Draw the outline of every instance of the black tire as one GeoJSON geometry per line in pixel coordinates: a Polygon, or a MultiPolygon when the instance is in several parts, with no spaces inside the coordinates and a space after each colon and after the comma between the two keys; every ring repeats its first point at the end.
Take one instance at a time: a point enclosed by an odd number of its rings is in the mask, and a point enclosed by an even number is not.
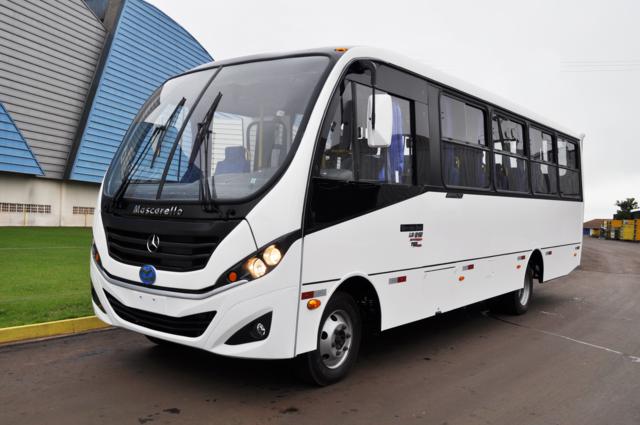
{"type": "Polygon", "coordinates": [[[520,315],[524,314],[528,311],[533,293],[533,288],[534,274],[533,269],[530,264],[526,269],[525,274],[523,288],[506,294],[498,298],[500,308],[507,314],[516,315],[520,315]]]}
{"type": "Polygon", "coordinates": [[[305,380],[319,386],[325,386],[337,382],[345,377],[356,362],[362,335],[362,321],[360,311],[354,299],[345,292],[337,292],[332,297],[324,310],[317,334],[318,348],[311,352],[301,355],[298,360],[300,372],[305,380]],[[341,354],[337,356],[323,354],[322,347],[327,348],[330,341],[334,341],[338,346],[331,346],[330,350],[341,354]],[[336,331],[331,337],[322,330],[334,325],[331,324],[340,323],[336,327],[336,331]],[[342,325],[346,326],[343,330],[339,330],[342,325]],[[341,333],[350,330],[350,333],[342,334],[341,333]],[[344,352],[339,349],[347,347],[344,352]],[[347,319],[351,323],[346,323],[347,319]],[[336,364],[331,364],[334,360],[336,364]],[[320,344],[325,341],[324,345],[320,344]]]}

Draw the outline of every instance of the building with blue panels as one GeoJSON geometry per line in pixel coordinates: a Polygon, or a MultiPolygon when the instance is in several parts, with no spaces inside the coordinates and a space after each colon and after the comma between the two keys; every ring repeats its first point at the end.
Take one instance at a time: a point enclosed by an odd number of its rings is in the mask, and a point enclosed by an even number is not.
{"type": "Polygon", "coordinates": [[[136,113],[151,93],[169,77],[210,61],[212,57],[187,31],[157,8],[142,0],[77,0],[26,2],[19,0],[3,0],[0,10],[0,225],[90,225],[99,184],[136,113]]]}

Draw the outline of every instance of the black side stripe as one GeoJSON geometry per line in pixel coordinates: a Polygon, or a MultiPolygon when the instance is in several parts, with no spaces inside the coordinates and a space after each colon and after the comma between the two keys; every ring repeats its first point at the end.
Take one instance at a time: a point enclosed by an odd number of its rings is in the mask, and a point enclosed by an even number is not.
{"type": "Polygon", "coordinates": [[[302,284],[302,286],[318,284],[334,282],[341,280],[339,279],[327,279],[329,280],[316,281],[305,283],[302,284]]]}
{"type": "Polygon", "coordinates": [[[540,248],[543,249],[556,248],[561,247],[575,245],[581,245],[581,242],[575,242],[577,243],[572,243],[559,245],[546,247],[540,248]]]}
{"type": "MultiPolygon", "coordinates": [[[[452,264],[464,262],[473,261],[504,256],[516,254],[525,253],[533,250],[526,250],[524,251],[519,251],[501,254],[487,256],[468,259],[454,261],[442,263],[433,264],[417,267],[378,272],[370,274],[370,276],[407,271],[415,270],[420,269],[432,267],[445,266],[452,264]]],[[[437,271],[435,270],[430,270],[426,272],[433,271],[437,271]]]]}

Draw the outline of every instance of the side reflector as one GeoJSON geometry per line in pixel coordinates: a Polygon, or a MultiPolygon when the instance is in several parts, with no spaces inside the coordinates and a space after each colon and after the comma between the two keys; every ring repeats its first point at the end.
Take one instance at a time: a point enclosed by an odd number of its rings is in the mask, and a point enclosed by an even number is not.
{"type": "Polygon", "coordinates": [[[394,277],[389,279],[389,284],[405,283],[407,280],[407,276],[397,276],[399,277],[394,277]]]}
{"type": "Polygon", "coordinates": [[[520,256],[519,255],[517,259],[520,261],[525,260],[526,258],[526,256],[524,255],[520,256]]]}
{"type": "Polygon", "coordinates": [[[462,269],[463,270],[473,270],[474,268],[474,264],[468,264],[470,265],[463,266],[462,269]]]}
{"type": "Polygon", "coordinates": [[[521,269],[521,265],[517,265],[516,268],[517,269],[521,269]]]}
{"type": "Polygon", "coordinates": [[[312,299],[310,298],[326,296],[326,289],[321,289],[321,290],[302,292],[301,295],[301,300],[312,299]]]}
{"type": "Polygon", "coordinates": [[[552,251],[548,251],[544,254],[547,255],[552,255],[552,251]]]}
{"type": "Polygon", "coordinates": [[[318,308],[321,304],[321,301],[317,299],[313,298],[315,299],[310,299],[307,303],[307,307],[309,310],[313,310],[318,308]]]}
{"type": "Polygon", "coordinates": [[[465,277],[463,276],[459,276],[458,279],[460,282],[464,281],[465,277]]]}

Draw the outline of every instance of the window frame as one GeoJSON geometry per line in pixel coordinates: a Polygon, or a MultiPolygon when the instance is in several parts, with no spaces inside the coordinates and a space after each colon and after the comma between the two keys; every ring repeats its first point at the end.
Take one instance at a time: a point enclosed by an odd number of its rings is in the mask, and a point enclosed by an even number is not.
{"type": "Polygon", "coordinates": [[[556,132],[555,137],[555,150],[554,154],[557,160],[557,175],[558,194],[560,198],[571,200],[577,200],[582,201],[583,199],[582,174],[581,169],[582,169],[581,158],[581,149],[580,142],[562,133],[556,132]],[[558,138],[561,138],[567,142],[574,145],[576,160],[576,168],[560,165],[559,161],[558,138]],[[560,181],[560,169],[576,172],[578,177],[578,195],[566,195],[562,193],[560,181]]]}
{"type": "MultiPolygon", "coordinates": [[[[560,197],[559,176],[559,168],[557,160],[557,132],[547,127],[534,123],[528,123],[527,128],[527,142],[529,150],[529,160],[530,164],[539,164],[553,166],[555,169],[556,182],[555,187],[555,193],[540,193],[534,191],[532,178],[530,182],[533,196],[539,198],[546,198],[557,199],[560,197]],[[534,159],[531,154],[530,137],[530,132],[532,128],[537,130],[544,134],[551,135],[552,149],[554,161],[547,161],[534,159]]],[[[531,177],[533,176],[533,172],[531,168],[531,177]]]]}
{"type": "Polygon", "coordinates": [[[458,192],[464,193],[467,191],[473,191],[484,194],[493,192],[495,189],[493,176],[491,171],[488,172],[489,183],[488,187],[449,185],[445,179],[444,154],[443,144],[446,143],[467,148],[480,150],[485,152],[487,156],[487,165],[491,170],[493,166],[492,150],[489,142],[488,133],[488,117],[491,112],[487,105],[474,99],[446,89],[440,88],[437,100],[437,112],[438,140],[437,142],[440,146],[440,176],[442,183],[444,189],[453,189],[458,192]],[[443,96],[453,99],[480,110],[484,113],[484,118],[483,122],[485,137],[485,145],[474,144],[453,139],[445,140],[442,134],[442,116],[441,103],[443,96]]]}
{"type": "Polygon", "coordinates": [[[494,186],[494,190],[498,193],[525,195],[533,195],[532,184],[532,173],[530,163],[530,152],[528,127],[526,120],[499,108],[492,108],[489,120],[491,131],[491,140],[492,160],[493,164],[491,173],[493,178],[494,186]],[[526,191],[518,191],[498,188],[496,183],[497,181],[495,162],[495,156],[497,154],[509,157],[520,159],[525,161],[526,173],[527,178],[526,191]],[[523,146],[524,154],[519,154],[495,149],[495,141],[493,138],[493,118],[494,114],[498,119],[502,118],[513,122],[522,126],[523,146]]]}

